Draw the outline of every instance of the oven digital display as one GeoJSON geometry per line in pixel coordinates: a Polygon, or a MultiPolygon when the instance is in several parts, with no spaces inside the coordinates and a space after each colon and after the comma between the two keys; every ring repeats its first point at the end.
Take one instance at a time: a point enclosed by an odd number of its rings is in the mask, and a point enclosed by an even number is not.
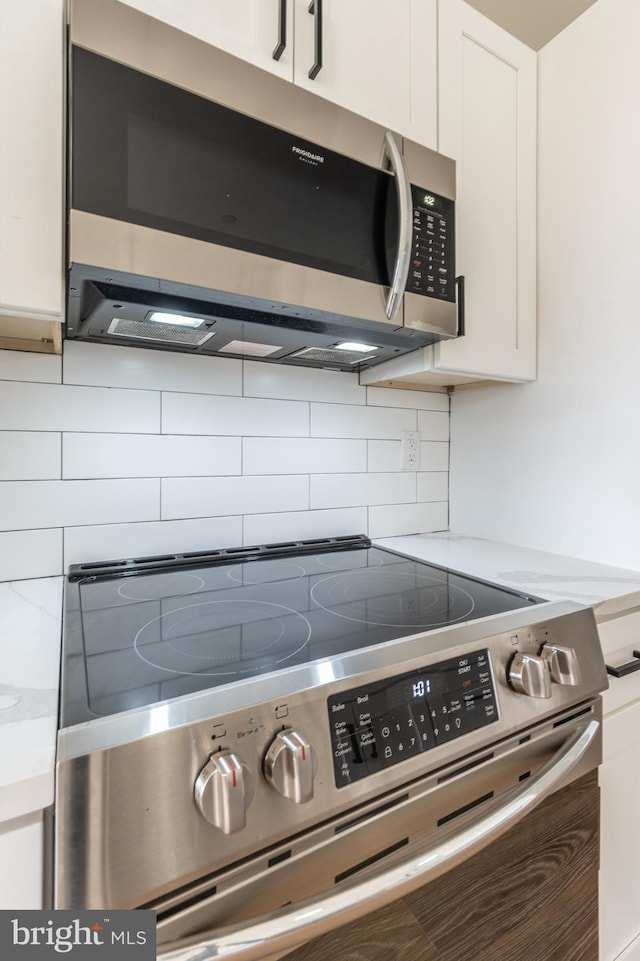
{"type": "Polygon", "coordinates": [[[425,668],[341,693],[327,698],[336,787],[341,787],[498,720],[497,702],[491,674],[488,650],[482,650],[435,664],[425,668]]]}

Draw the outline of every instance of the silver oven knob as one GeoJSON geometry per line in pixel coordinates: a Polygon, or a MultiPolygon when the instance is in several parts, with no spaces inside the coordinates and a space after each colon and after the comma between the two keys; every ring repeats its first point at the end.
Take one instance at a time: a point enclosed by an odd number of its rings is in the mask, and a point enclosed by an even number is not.
{"type": "Polygon", "coordinates": [[[315,753],[310,743],[301,735],[293,730],[284,730],[278,734],[268,749],[264,762],[264,774],[267,781],[282,795],[299,804],[309,802],[313,796],[313,782],[316,764],[315,753]]]}
{"type": "Polygon", "coordinates": [[[545,662],[541,657],[517,652],[510,665],[508,675],[509,682],[516,691],[532,697],[545,698],[551,697],[551,678],[545,662]]]}
{"type": "Polygon", "coordinates": [[[544,645],[540,652],[540,656],[548,666],[552,681],[562,685],[576,686],[581,683],[581,673],[575,649],[550,642],[544,645]]]}
{"type": "Polygon", "coordinates": [[[226,834],[234,833],[243,829],[246,823],[246,811],[252,801],[255,785],[247,767],[232,752],[224,751],[212,755],[198,776],[195,785],[195,802],[203,817],[226,834]]]}

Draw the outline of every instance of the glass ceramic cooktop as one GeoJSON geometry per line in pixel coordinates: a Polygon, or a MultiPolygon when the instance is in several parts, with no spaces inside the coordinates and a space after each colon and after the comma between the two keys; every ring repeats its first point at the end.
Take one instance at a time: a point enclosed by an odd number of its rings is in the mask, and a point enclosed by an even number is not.
{"type": "Polygon", "coordinates": [[[247,561],[246,552],[214,552],[195,566],[153,566],[152,560],[72,567],[66,586],[63,668],[62,726],[69,725],[319,659],[326,658],[394,639],[534,604],[537,600],[370,545],[365,538],[337,539],[311,550],[307,541],[271,555],[268,547],[247,561]],[[339,540],[348,546],[334,549],[339,540]]]}

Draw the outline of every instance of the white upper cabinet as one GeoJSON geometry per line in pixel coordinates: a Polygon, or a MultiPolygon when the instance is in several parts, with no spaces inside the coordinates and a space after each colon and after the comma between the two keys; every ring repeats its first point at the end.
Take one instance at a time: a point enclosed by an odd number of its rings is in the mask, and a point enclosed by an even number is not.
{"type": "Polygon", "coordinates": [[[295,0],[295,45],[294,78],[295,83],[432,148],[436,146],[437,112],[437,0],[324,0],[310,4],[308,0],[295,0]]]}
{"type": "Polygon", "coordinates": [[[312,0],[204,0],[122,0],[130,6],[295,83],[432,148],[437,144],[437,0],[312,0]]]}
{"type": "Polygon", "coordinates": [[[21,0],[17,2],[0,2],[0,210],[0,346],[10,346],[20,338],[28,339],[36,329],[41,348],[49,330],[53,349],[53,327],[58,336],[63,307],[63,238],[64,234],[63,157],[64,114],[63,99],[64,0],[21,0]]]}
{"type": "Polygon", "coordinates": [[[466,321],[464,338],[434,347],[434,369],[473,374],[487,379],[532,380],[536,375],[536,144],[537,54],[460,0],[448,0],[440,5],[439,30],[439,150],[457,160],[457,273],[465,276],[466,321]]]}
{"type": "Polygon", "coordinates": [[[224,50],[229,53],[289,80],[293,78],[293,12],[294,0],[121,0],[127,5],[224,50]]]}
{"type": "Polygon", "coordinates": [[[536,379],[536,206],[537,54],[461,0],[440,0],[438,23],[438,151],[457,160],[456,247],[456,273],[465,277],[465,336],[437,344],[366,371],[361,377],[364,383],[406,383],[418,385],[452,385],[482,381],[526,381],[536,379]]]}

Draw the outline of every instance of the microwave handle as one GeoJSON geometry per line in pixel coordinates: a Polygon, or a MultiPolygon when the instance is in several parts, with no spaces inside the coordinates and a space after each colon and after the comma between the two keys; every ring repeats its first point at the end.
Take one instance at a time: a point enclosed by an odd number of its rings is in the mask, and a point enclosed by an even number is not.
{"type": "Polygon", "coordinates": [[[161,947],[167,949],[158,955],[159,961],[214,961],[231,958],[235,961],[267,961],[335,928],[377,910],[439,876],[482,849],[522,819],[547,796],[554,792],[581,760],[601,729],[599,721],[591,720],[576,727],[546,764],[521,786],[505,793],[454,833],[436,843],[429,843],[406,860],[374,873],[346,888],[337,888],[319,898],[312,898],[220,931],[197,935],[161,947]]]}
{"type": "Polygon", "coordinates": [[[287,6],[288,0],[279,0],[279,13],[278,17],[279,23],[279,31],[278,42],[272,54],[272,58],[277,61],[280,59],[286,47],[287,15],[287,6]]]}
{"type": "Polygon", "coordinates": [[[402,152],[391,132],[387,130],[384,140],[384,155],[388,160],[395,179],[398,204],[398,232],[396,260],[385,309],[387,318],[393,321],[400,308],[408,279],[413,239],[413,205],[410,179],[402,152]]]}

